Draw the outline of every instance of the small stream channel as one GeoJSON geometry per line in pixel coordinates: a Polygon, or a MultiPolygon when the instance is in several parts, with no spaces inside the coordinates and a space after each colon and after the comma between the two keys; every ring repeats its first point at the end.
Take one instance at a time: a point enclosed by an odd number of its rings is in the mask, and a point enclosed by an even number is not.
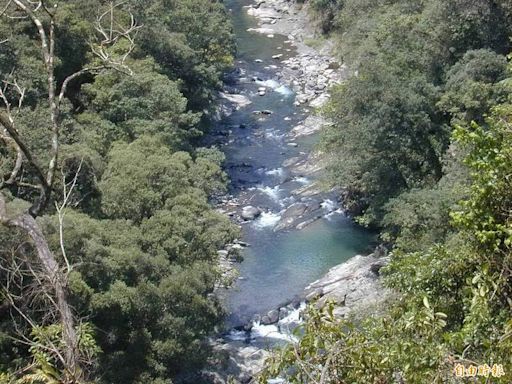
{"type": "Polygon", "coordinates": [[[293,174],[282,164],[288,159],[295,157],[306,158],[318,139],[311,136],[292,141],[287,135],[290,130],[305,119],[312,111],[302,107],[294,106],[295,95],[286,84],[281,83],[278,74],[282,64],[271,56],[282,53],[281,61],[295,54],[295,50],[285,36],[276,35],[272,38],[246,30],[256,26],[256,20],[247,14],[244,6],[251,3],[247,0],[226,0],[226,6],[231,12],[238,44],[237,67],[239,76],[227,87],[229,92],[247,96],[252,103],[222,119],[213,130],[211,139],[222,148],[226,156],[226,168],[231,180],[231,194],[240,201],[242,206],[249,205],[260,207],[264,213],[256,220],[243,224],[243,240],[251,245],[243,251],[244,260],[239,266],[240,276],[235,285],[224,293],[229,314],[226,321],[229,328],[249,323],[255,314],[263,314],[290,302],[301,294],[306,286],[323,275],[332,267],[345,261],[356,254],[367,251],[372,239],[372,235],[352,224],[339,208],[335,195],[326,193],[311,197],[302,197],[296,193],[297,189],[312,183],[315,177],[293,174]],[[319,212],[323,218],[301,230],[277,231],[273,230],[283,210],[296,201],[321,204],[319,212]],[[259,87],[264,87],[268,90],[264,96],[257,95],[259,87]],[[253,114],[262,110],[273,111],[270,115],[253,114]]]}

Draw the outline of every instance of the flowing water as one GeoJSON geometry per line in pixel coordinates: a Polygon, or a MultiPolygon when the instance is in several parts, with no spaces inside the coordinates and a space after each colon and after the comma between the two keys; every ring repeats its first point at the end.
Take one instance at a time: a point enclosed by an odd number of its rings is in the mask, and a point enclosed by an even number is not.
{"type": "Polygon", "coordinates": [[[294,55],[295,51],[285,36],[276,35],[272,38],[246,30],[256,26],[256,20],[247,14],[243,7],[251,2],[244,0],[229,0],[225,3],[232,15],[238,46],[237,65],[240,74],[231,86],[231,92],[248,96],[252,103],[221,120],[215,130],[226,157],[226,168],[232,182],[231,193],[246,204],[261,207],[265,212],[255,221],[243,225],[243,240],[251,244],[243,253],[244,261],[239,265],[240,277],[234,287],[226,292],[225,300],[230,313],[227,320],[229,327],[247,323],[255,314],[262,314],[289,302],[299,295],[307,285],[322,276],[333,266],[343,262],[356,254],[367,251],[371,241],[371,235],[351,223],[338,208],[335,197],[328,194],[318,197],[324,217],[303,229],[284,232],[274,232],[273,228],[279,219],[282,210],[300,198],[293,195],[292,191],[313,181],[306,176],[291,175],[282,162],[293,157],[306,157],[317,139],[309,137],[302,140],[295,140],[297,147],[289,145],[290,139],[285,135],[312,111],[294,105],[294,93],[278,79],[280,61],[272,59],[272,55],[283,53],[282,59],[294,55]],[[252,112],[270,109],[273,113],[267,116],[257,115],[252,112]],[[265,96],[258,96],[258,88],[263,86],[269,89],[265,96]]]}

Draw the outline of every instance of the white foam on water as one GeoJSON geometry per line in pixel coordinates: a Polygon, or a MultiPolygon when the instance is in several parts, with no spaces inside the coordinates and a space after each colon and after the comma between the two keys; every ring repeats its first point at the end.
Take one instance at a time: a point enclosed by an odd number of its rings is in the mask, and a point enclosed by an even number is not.
{"type": "Polygon", "coordinates": [[[280,140],[281,139],[284,137],[284,134],[279,134],[275,132],[277,131],[270,129],[269,129],[265,131],[265,138],[270,139],[280,140]]]}
{"type": "Polygon", "coordinates": [[[283,326],[287,326],[295,324],[299,324],[301,321],[301,316],[300,318],[301,312],[303,312],[306,308],[306,304],[305,302],[301,302],[300,307],[290,312],[289,314],[279,321],[279,324],[283,326]]]}
{"type": "Polygon", "coordinates": [[[245,341],[247,338],[247,333],[244,331],[235,330],[231,330],[227,336],[225,337],[228,339],[234,341],[245,341]]]}
{"type": "Polygon", "coordinates": [[[325,218],[330,221],[332,221],[336,215],[342,215],[344,212],[342,208],[340,208],[326,214],[324,217],[325,218]]]}
{"type": "Polygon", "coordinates": [[[293,181],[306,185],[311,183],[311,180],[307,179],[309,178],[303,177],[295,177],[293,180],[293,181]]]}
{"type": "Polygon", "coordinates": [[[301,302],[300,306],[296,309],[293,310],[276,324],[268,325],[263,325],[259,322],[254,322],[251,331],[251,339],[262,338],[260,337],[282,340],[292,343],[298,342],[298,338],[292,334],[292,330],[297,326],[302,323],[301,314],[306,308],[306,302],[301,302]]]}
{"type": "Polygon", "coordinates": [[[285,96],[289,96],[293,95],[293,91],[287,87],[283,85],[279,86],[280,87],[275,88],[275,91],[285,96]]]}
{"type": "Polygon", "coordinates": [[[268,338],[287,341],[293,343],[297,342],[299,340],[295,336],[288,334],[280,332],[278,325],[263,325],[258,322],[255,322],[252,328],[251,333],[251,338],[268,338]]]}
{"type": "Polygon", "coordinates": [[[261,187],[259,187],[256,189],[268,196],[272,199],[276,201],[280,200],[280,195],[281,189],[279,185],[278,185],[274,187],[267,186],[261,187]]]}
{"type": "Polygon", "coordinates": [[[266,171],[265,173],[268,175],[272,176],[276,176],[280,178],[283,177],[284,173],[284,171],[282,167],[266,171]]]}
{"type": "Polygon", "coordinates": [[[290,96],[294,94],[294,93],[291,89],[286,86],[281,84],[278,81],[271,79],[267,80],[261,81],[256,81],[257,85],[273,89],[276,92],[284,96],[290,96]]]}
{"type": "Polygon", "coordinates": [[[269,79],[270,80],[260,81],[256,81],[256,84],[262,86],[270,88],[275,90],[281,86],[281,84],[275,80],[269,79]]]}
{"type": "Polygon", "coordinates": [[[321,207],[329,212],[335,211],[337,208],[337,204],[333,200],[327,199],[321,203],[321,207]]]}
{"type": "Polygon", "coordinates": [[[271,227],[274,227],[280,219],[282,217],[278,214],[277,214],[270,212],[262,212],[258,219],[253,222],[254,227],[260,229],[271,227]]]}
{"type": "Polygon", "coordinates": [[[279,202],[282,207],[287,207],[296,202],[296,198],[293,196],[289,196],[280,200],[279,202]]]}

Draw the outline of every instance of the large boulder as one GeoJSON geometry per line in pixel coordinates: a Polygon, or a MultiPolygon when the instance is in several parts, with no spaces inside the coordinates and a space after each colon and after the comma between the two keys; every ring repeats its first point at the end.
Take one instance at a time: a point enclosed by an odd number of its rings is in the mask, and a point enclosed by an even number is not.
{"type": "Polygon", "coordinates": [[[268,316],[271,324],[277,323],[279,320],[279,312],[276,310],[272,310],[268,312],[268,316]]]}
{"type": "Polygon", "coordinates": [[[301,202],[295,203],[291,205],[283,212],[279,221],[274,228],[274,232],[275,231],[285,230],[293,228],[301,229],[310,224],[316,220],[318,215],[312,216],[313,213],[317,211],[321,208],[320,204],[316,201],[310,201],[308,202],[301,202]],[[309,222],[303,226],[297,227],[301,222],[309,222]]]}
{"type": "Polygon", "coordinates": [[[288,229],[294,226],[294,223],[305,213],[308,208],[308,205],[304,203],[294,203],[285,210],[281,216],[281,218],[277,224],[274,228],[274,231],[278,231],[288,229]]]}
{"type": "Polygon", "coordinates": [[[279,311],[277,310],[271,310],[265,315],[261,317],[261,324],[265,325],[269,325],[277,323],[279,320],[279,311]]]}
{"type": "Polygon", "coordinates": [[[288,207],[282,215],[282,218],[296,218],[304,214],[308,208],[308,205],[305,203],[294,203],[288,207]]]}
{"type": "Polygon", "coordinates": [[[279,308],[279,320],[281,320],[285,318],[289,313],[289,309],[286,307],[283,307],[279,308]]]}
{"type": "Polygon", "coordinates": [[[259,208],[252,206],[247,206],[242,209],[241,216],[244,220],[253,220],[259,216],[261,215],[261,211],[259,208]]]}
{"type": "Polygon", "coordinates": [[[335,316],[343,316],[350,312],[358,311],[362,311],[384,301],[392,295],[391,291],[383,286],[375,271],[389,262],[389,258],[378,258],[373,255],[365,256],[357,255],[346,262],[330,269],[326,275],[308,286],[303,293],[307,301],[318,300],[317,305],[320,307],[324,306],[327,301],[334,301],[337,305],[334,311],[335,316]]]}

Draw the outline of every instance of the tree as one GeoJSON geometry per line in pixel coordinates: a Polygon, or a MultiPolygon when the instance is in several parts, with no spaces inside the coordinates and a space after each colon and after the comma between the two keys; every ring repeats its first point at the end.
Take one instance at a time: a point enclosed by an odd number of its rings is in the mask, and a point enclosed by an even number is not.
{"type": "Polygon", "coordinates": [[[85,95],[91,99],[91,109],[99,113],[101,117],[119,126],[118,140],[126,137],[134,139],[144,134],[161,136],[170,148],[183,149],[188,148],[191,140],[200,136],[202,132],[196,128],[200,115],[187,110],[188,101],[179,90],[179,84],[161,73],[161,68],[150,59],[133,61],[130,66],[135,71],[134,75],[128,78],[117,72],[107,73],[97,76],[94,83],[84,87],[85,95]]]}
{"type": "MultiPolygon", "coordinates": [[[[34,154],[17,126],[18,114],[24,114],[23,105],[26,90],[19,84],[14,72],[3,79],[3,85],[0,94],[4,107],[0,112],[0,124],[3,130],[1,137],[2,141],[8,144],[15,159],[10,173],[3,176],[0,186],[2,190],[13,187],[30,189],[36,191],[34,200],[29,208],[19,213],[11,214],[5,192],[0,191],[0,221],[4,226],[21,229],[31,240],[35,248],[37,261],[27,258],[24,268],[28,269],[57,314],[49,313],[50,321],[58,320],[62,334],[62,348],[51,341],[48,348],[58,359],[59,365],[63,372],[63,382],[69,383],[81,381],[85,374],[74,316],[68,300],[66,268],[62,267],[50,248],[41,227],[36,219],[49,205],[57,174],[60,149],[60,134],[62,122],[62,107],[69,84],[85,74],[92,74],[111,68],[123,71],[128,70],[124,63],[134,46],[133,36],[138,28],[132,16],[127,28],[113,15],[120,8],[111,3],[110,8],[98,18],[96,28],[98,35],[102,37],[91,49],[99,60],[91,66],[82,68],[63,79],[59,87],[56,81],[56,28],[55,9],[50,7],[44,1],[34,2],[19,0],[6,1],[1,14],[2,18],[27,19],[36,28],[46,77],[46,94],[47,112],[49,117],[51,142],[50,157],[44,167],[34,154]],[[21,179],[21,171],[26,168],[30,169],[35,175],[34,179],[27,183],[21,179]],[[113,54],[111,50],[128,41],[120,54],[113,54]],[[105,27],[107,15],[110,21],[105,27]]],[[[38,325],[32,321],[29,314],[21,310],[16,304],[16,298],[10,290],[11,279],[22,281],[21,268],[15,261],[13,266],[2,266],[10,271],[1,292],[8,300],[12,308],[34,328],[38,325]]],[[[67,195],[61,208],[65,208],[67,195]]]]}
{"type": "Polygon", "coordinates": [[[205,0],[138,0],[133,2],[136,12],[141,15],[142,22],[153,27],[143,30],[141,36],[141,47],[143,55],[151,55],[162,68],[164,73],[172,80],[181,80],[180,90],[188,100],[188,108],[195,112],[203,112],[211,109],[216,90],[221,85],[220,76],[224,70],[232,66],[235,47],[232,26],[228,19],[227,11],[222,2],[205,0]]]}
{"type": "Polygon", "coordinates": [[[439,108],[453,116],[453,123],[477,121],[484,124],[486,114],[493,106],[505,101],[507,92],[502,82],[506,76],[507,66],[506,57],[487,49],[469,50],[457,63],[450,68],[446,75],[446,81],[443,94],[438,104],[439,108]]]}
{"type": "Polygon", "coordinates": [[[220,166],[220,159],[213,161],[209,160],[207,156],[200,156],[208,151],[200,151],[195,162],[188,152],[173,152],[157,137],[143,136],[129,144],[116,143],[110,153],[111,158],[99,186],[103,196],[102,202],[104,211],[110,218],[123,219],[130,219],[139,224],[143,219],[152,217],[156,212],[169,205],[169,201],[180,195],[190,192],[202,196],[201,201],[216,193],[222,192],[225,188],[225,175],[220,166]]]}
{"type": "Polygon", "coordinates": [[[350,79],[336,89],[327,113],[334,121],[334,125],[326,130],[323,139],[329,161],[330,177],[334,183],[348,192],[346,202],[353,212],[366,215],[360,221],[369,224],[377,224],[382,217],[382,206],[391,198],[406,190],[435,182],[441,177],[442,168],[440,158],[446,146],[447,131],[439,121],[434,105],[438,90],[421,75],[403,79],[397,72],[398,68],[389,68],[378,62],[361,67],[359,75],[350,79]]]}
{"type": "MultiPolygon", "coordinates": [[[[209,199],[226,189],[226,176],[220,167],[224,156],[216,149],[197,148],[197,139],[207,126],[200,119],[219,82],[221,70],[232,61],[232,35],[226,12],[221,3],[196,0],[175,3],[160,0],[114,4],[113,29],[134,24],[131,13],[146,26],[141,29],[135,26],[138,44],[134,46],[131,34],[108,42],[101,30],[110,31],[110,12],[103,14],[100,27],[95,15],[104,7],[100,1],[68,0],[53,8],[55,47],[55,89],[59,93],[66,78],[85,68],[92,69],[70,80],[59,108],[59,144],[56,170],[48,204],[38,215],[36,221],[65,281],[66,298],[73,311],[77,336],[81,340],[79,316],[87,316],[95,343],[103,352],[94,356],[95,366],[86,366],[98,381],[111,383],[168,381],[185,371],[198,371],[205,354],[196,354],[198,347],[206,353],[202,340],[218,326],[224,311],[212,292],[221,278],[217,251],[236,238],[238,230],[227,218],[212,209],[209,199]],[[89,37],[99,37],[98,43],[89,43],[89,37]],[[71,45],[77,48],[71,55],[68,49],[71,45]]],[[[5,76],[16,68],[4,93],[9,101],[17,102],[15,82],[25,91],[21,108],[13,107],[16,129],[32,157],[45,173],[52,157],[52,123],[47,93],[46,69],[39,58],[41,49],[37,31],[30,20],[5,18],[0,31],[9,40],[0,46],[0,69],[5,76]]],[[[18,377],[18,367],[36,363],[30,351],[31,328],[3,299],[0,308],[0,368],[18,377]],[[27,339],[12,341],[10,337],[21,334],[27,339]]],[[[53,326],[60,324],[60,319],[45,317],[52,308],[50,288],[46,296],[32,273],[22,275],[24,295],[11,295],[20,309],[32,317],[34,325],[43,326],[48,343],[63,336],[53,326]]],[[[15,182],[2,189],[9,218],[25,214],[39,196],[37,171],[24,158],[15,182]]],[[[38,266],[35,250],[25,231],[0,225],[0,266],[11,267],[13,259],[21,266],[38,266]]],[[[8,178],[16,164],[15,142],[1,146],[0,173],[8,178]]],[[[51,19],[41,7],[38,14],[46,31],[51,25],[51,19]]],[[[52,355],[47,361],[63,373],[62,363],[52,355]]],[[[17,10],[11,1],[8,15],[17,10]]]]}

